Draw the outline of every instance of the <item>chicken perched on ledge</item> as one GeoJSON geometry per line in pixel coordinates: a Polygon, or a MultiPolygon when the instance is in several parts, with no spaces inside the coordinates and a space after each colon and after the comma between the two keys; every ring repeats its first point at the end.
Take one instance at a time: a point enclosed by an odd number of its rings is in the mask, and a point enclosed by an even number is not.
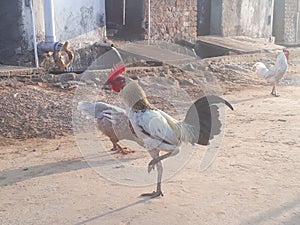
{"type": "Polygon", "coordinates": [[[148,165],[148,172],[150,172],[156,167],[158,172],[156,192],[142,194],[142,196],[158,197],[163,195],[161,188],[162,175],[163,171],[162,160],[175,155],[179,152],[181,144],[184,142],[193,144],[208,145],[210,140],[216,135],[220,134],[222,125],[219,119],[218,104],[223,103],[233,110],[233,107],[225,100],[217,96],[206,96],[199,99],[188,109],[184,121],[178,121],[159,109],[150,104],[144,91],[137,83],[121,75],[125,70],[124,66],[113,68],[106,81],[105,85],[109,85],[111,89],[120,94],[126,107],[126,112],[134,131],[138,138],[142,140],[152,159],[148,165]],[[160,156],[160,151],[168,152],[160,156]]]}
{"type": "Polygon", "coordinates": [[[77,109],[88,118],[97,118],[97,127],[103,134],[109,138],[113,145],[112,151],[117,151],[126,154],[134,152],[134,151],[129,149],[125,147],[122,147],[118,144],[119,140],[131,140],[136,142],[141,145],[143,145],[142,141],[138,139],[132,128],[132,127],[124,109],[120,108],[119,107],[102,102],[97,102],[93,103],[87,102],[79,102],[77,109]]]}
{"type": "Polygon", "coordinates": [[[283,52],[282,52],[278,55],[274,66],[269,69],[265,66],[265,64],[261,62],[257,62],[254,66],[256,69],[256,73],[261,77],[266,79],[269,83],[273,85],[271,95],[278,97],[279,96],[276,91],[276,86],[280,81],[283,77],[288,67],[288,63],[287,62],[289,58],[289,52],[287,49],[283,49],[283,52]]]}
{"type": "Polygon", "coordinates": [[[54,60],[56,65],[59,69],[63,69],[67,70],[71,63],[73,62],[74,58],[74,50],[73,52],[70,48],[69,42],[67,40],[63,45],[60,50],[54,53],[54,60]]]}

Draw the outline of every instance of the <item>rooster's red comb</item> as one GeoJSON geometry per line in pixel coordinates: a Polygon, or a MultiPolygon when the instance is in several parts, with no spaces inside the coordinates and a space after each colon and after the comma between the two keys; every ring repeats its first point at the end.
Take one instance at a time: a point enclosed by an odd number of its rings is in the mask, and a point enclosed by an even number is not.
{"type": "Polygon", "coordinates": [[[118,75],[124,72],[125,70],[125,66],[123,65],[119,65],[121,66],[113,66],[113,67],[110,72],[108,76],[108,77],[107,81],[111,81],[118,75]]]}

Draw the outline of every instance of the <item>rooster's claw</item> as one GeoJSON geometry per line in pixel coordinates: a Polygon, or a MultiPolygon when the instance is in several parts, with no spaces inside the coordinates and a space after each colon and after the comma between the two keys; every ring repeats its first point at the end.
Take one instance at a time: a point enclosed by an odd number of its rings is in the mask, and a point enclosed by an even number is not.
{"type": "Polygon", "coordinates": [[[153,170],[154,170],[155,165],[154,164],[150,164],[149,162],[148,167],[148,173],[149,173],[153,170]]]}
{"type": "Polygon", "coordinates": [[[150,173],[153,169],[154,171],[155,164],[159,163],[158,162],[158,160],[154,159],[153,160],[152,159],[148,165],[148,173],[150,173]]]}
{"type": "Polygon", "coordinates": [[[151,193],[144,193],[140,195],[143,197],[148,197],[153,198],[161,196],[163,196],[163,193],[160,191],[154,191],[151,193]]]}

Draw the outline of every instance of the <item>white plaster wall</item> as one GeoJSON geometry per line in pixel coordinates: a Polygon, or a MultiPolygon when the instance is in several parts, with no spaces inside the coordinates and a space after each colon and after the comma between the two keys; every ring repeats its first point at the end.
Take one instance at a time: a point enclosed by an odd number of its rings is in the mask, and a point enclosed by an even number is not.
{"type": "MultiPolygon", "coordinates": [[[[24,0],[20,0],[22,6],[21,10],[22,14],[22,25],[21,29],[23,32],[22,34],[24,41],[28,43],[28,49],[32,49],[33,47],[33,32],[32,21],[29,7],[25,5],[25,1],[24,0]]],[[[45,35],[44,16],[44,9],[43,4],[44,0],[34,0],[33,3],[33,13],[35,21],[35,25],[37,42],[41,42],[45,39],[45,35]]]]}
{"type": "Polygon", "coordinates": [[[31,19],[30,8],[25,5],[25,1],[21,1],[21,14],[22,18],[21,19],[22,21],[20,29],[23,41],[21,43],[20,49],[19,49],[16,51],[20,50],[20,51],[24,49],[32,49],[33,47],[33,39],[32,24],[31,19]]]}
{"type": "Polygon", "coordinates": [[[99,41],[103,41],[106,35],[105,34],[106,31],[105,26],[105,0],[54,0],[55,13],[56,33],[56,39],[63,42],[69,40],[73,46],[79,48],[92,43],[99,41]]]}
{"type": "Polygon", "coordinates": [[[243,29],[243,35],[245,35],[255,37],[262,37],[266,38],[272,35],[273,8],[273,0],[259,0],[255,1],[251,0],[244,0],[242,4],[241,11],[241,13],[240,24],[243,29]]]}
{"type": "MultiPolygon", "coordinates": [[[[54,0],[55,26],[56,41],[64,42],[68,40],[73,48],[81,48],[95,42],[101,42],[106,38],[105,15],[105,0],[54,0]]],[[[22,27],[21,27],[24,45],[21,49],[26,49],[30,50],[33,49],[33,35],[30,11],[29,7],[25,7],[25,0],[20,0],[22,7],[22,27]]],[[[37,42],[42,42],[45,38],[44,11],[44,0],[33,0],[33,8],[35,19],[35,23],[37,42]]]]}
{"type": "Polygon", "coordinates": [[[44,0],[33,0],[33,8],[35,20],[35,25],[37,38],[37,42],[40,42],[44,40],[45,38],[45,33],[44,16],[44,9],[43,4],[44,0]]]}
{"type": "Polygon", "coordinates": [[[241,35],[253,37],[268,38],[272,33],[273,11],[274,0],[222,0],[222,19],[221,34],[225,36],[234,36],[241,35]]]}

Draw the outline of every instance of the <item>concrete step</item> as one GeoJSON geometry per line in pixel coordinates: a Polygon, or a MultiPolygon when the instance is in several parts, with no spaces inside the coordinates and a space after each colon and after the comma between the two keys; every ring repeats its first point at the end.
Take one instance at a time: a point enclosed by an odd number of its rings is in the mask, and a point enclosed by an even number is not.
{"type": "Polygon", "coordinates": [[[190,62],[198,58],[194,52],[188,49],[181,46],[170,43],[160,42],[162,43],[156,43],[149,45],[145,42],[139,43],[129,43],[125,45],[119,47],[118,49],[123,57],[128,59],[130,58],[134,59],[135,62],[140,60],[161,62],[169,64],[181,64],[185,63],[190,62]]]}
{"type": "Polygon", "coordinates": [[[213,36],[207,35],[209,36],[199,36],[196,42],[195,49],[198,55],[202,58],[212,57],[225,55],[236,54],[247,54],[251,53],[270,52],[279,50],[284,48],[283,46],[275,44],[271,42],[271,44],[267,39],[259,38],[253,38],[242,36],[227,37],[217,36],[213,36]]]}

